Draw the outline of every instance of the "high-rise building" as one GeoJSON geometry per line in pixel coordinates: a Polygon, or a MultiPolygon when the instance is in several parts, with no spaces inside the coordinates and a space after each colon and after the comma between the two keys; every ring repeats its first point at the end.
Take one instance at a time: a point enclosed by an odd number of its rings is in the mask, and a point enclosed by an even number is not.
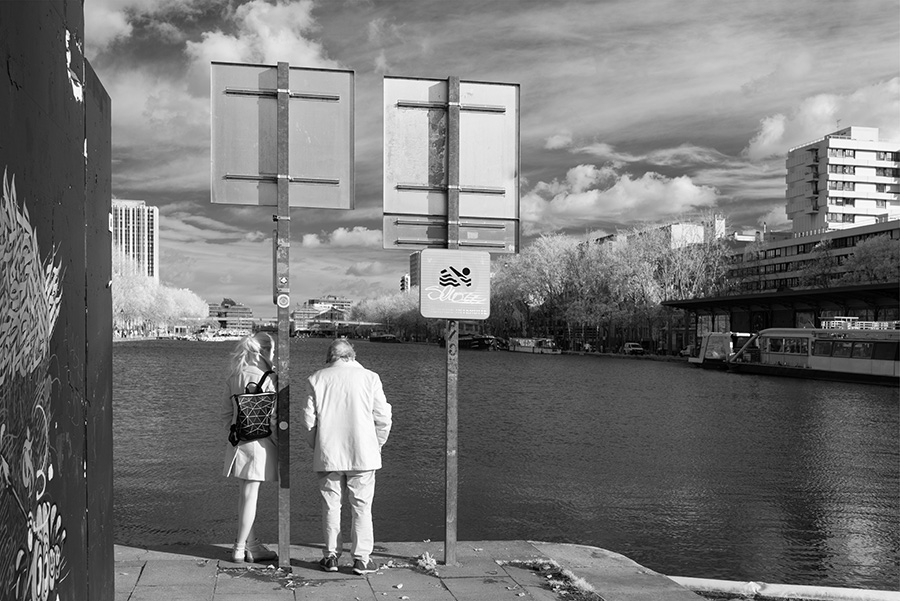
{"type": "Polygon", "coordinates": [[[839,229],[843,229],[900,219],[900,141],[879,141],[877,128],[859,127],[848,127],[827,135],[821,139],[790,149],[786,161],[787,172],[786,211],[794,233],[817,233],[839,229]]]}
{"type": "Polygon", "coordinates": [[[118,252],[130,259],[141,273],[159,282],[159,212],[157,207],[147,206],[144,201],[112,199],[112,236],[113,252],[118,252]]]}

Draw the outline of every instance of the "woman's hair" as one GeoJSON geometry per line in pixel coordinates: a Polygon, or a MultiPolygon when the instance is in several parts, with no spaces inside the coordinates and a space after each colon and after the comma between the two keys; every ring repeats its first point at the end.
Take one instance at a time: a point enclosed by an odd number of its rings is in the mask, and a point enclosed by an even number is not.
{"type": "Polygon", "coordinates": [[[247,366],[258,366],[260,357],[264,358],[267,362],[271,362],[273,355],[274,345],[274,341],[271,335],[265,332],[259,332],[255,334],[245,337],[238,342],[231,357],[230,364],[231,368],[230,372],[230,376],[238,376],[247,366]]]}
{"type": "Polygon", "coordinates": [[[329,347],[326,357],[326,363],[330,363],[340,359],[351,360],[355,359],[355,351],[352,345],[344,338],[338,338],[329,347]]]}

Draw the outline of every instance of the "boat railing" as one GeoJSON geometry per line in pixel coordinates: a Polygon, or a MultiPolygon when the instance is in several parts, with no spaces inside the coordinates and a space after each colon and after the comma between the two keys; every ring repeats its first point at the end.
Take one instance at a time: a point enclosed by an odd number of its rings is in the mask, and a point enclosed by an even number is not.
{"type": "Polygon", "coordinates": [[[900,329],[900,320],[886,321],[866,321],[860,320],[856,317],[836,317],[822,322],[822,329],[841,329],[864,330],[891,330],[900,329]]]}

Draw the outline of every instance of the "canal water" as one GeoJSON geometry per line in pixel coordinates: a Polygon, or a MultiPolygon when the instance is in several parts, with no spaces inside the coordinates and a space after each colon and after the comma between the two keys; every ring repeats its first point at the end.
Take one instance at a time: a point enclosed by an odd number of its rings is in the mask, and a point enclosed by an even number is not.
{"type": "MultiPolygon", "coordinates": [[[[896,590],[900,581],[900,416],[897,389],[859,384],[840,384],[698,370],[685,363],[618,357],[532,355],[507,352],[462,351],[459,364],[459,498],[458,537],[461,541],[524,539],[592,545],[615,551],[666,575],[896,590]]],[[[142,546],[231,542],[235,530],[237,485],[221,476],[224,436],[216,418],[231,343],[151,341],[114,344],[114,455],[116,543],[142,546]]],[[[360,363],[380,372],[395,418],[378,480],[374,511],[376,539],[387,541],[443,540],[444,530],[444,456],[445,350],[434,345],[355,342],[360,363]]],[[[307,376],[323,365],[328,339],[296,339],[291,342],[293,423],[291,479],[292,541],[319,542],[319,505],[311,472],[311,455],[297,424],[307,376]]],[[[264,540],[277,541],[277,488],[273,483],[262,488],[257,527],[264,540]]]]}

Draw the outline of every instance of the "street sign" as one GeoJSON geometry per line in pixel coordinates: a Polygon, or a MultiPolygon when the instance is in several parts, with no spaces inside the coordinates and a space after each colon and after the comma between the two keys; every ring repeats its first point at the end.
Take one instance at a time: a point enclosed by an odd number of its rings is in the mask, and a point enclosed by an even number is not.
{"type": "MultiPolygon", "coordinates": [[[[211,68],[211,195],[212,203],[277,206],[277,92],[277,66],[213,62],[211,68]]],[[[353,141],[354,71],[290,67],[288,93],[289,161],[287,177],[290,207],[353,209],[354,196],[353,141]]]]}
{"type": "MultiPolygon", "coordinates": [[[[508,253],[518,252],[519,212],[519,85],[458,80],[458,101],[451,102],[449,80],[384,77],[384,248],[419,249],[433,247],[452,248],[455,241],[460,248],[508,253]],[[458,194],[459,240],[449,240],[447,222],[452,196],[458,194]],[[457,181],[450,181],[455,167],[457,171],[457,181]],[[466,229],[462,221],[476,226],[466,229]]],[[[452,215],[449,220],[455,226],[452,215]]]]}
{"type": "Polygon", "coordinates": [[[430,318],[477,320],[487,319],[490,314],[490,254],[486,252],[479,252],[439,249],[428,249],[421,252],[419,264],[419,277],[420,311],[423,317],[430,318]]]}

